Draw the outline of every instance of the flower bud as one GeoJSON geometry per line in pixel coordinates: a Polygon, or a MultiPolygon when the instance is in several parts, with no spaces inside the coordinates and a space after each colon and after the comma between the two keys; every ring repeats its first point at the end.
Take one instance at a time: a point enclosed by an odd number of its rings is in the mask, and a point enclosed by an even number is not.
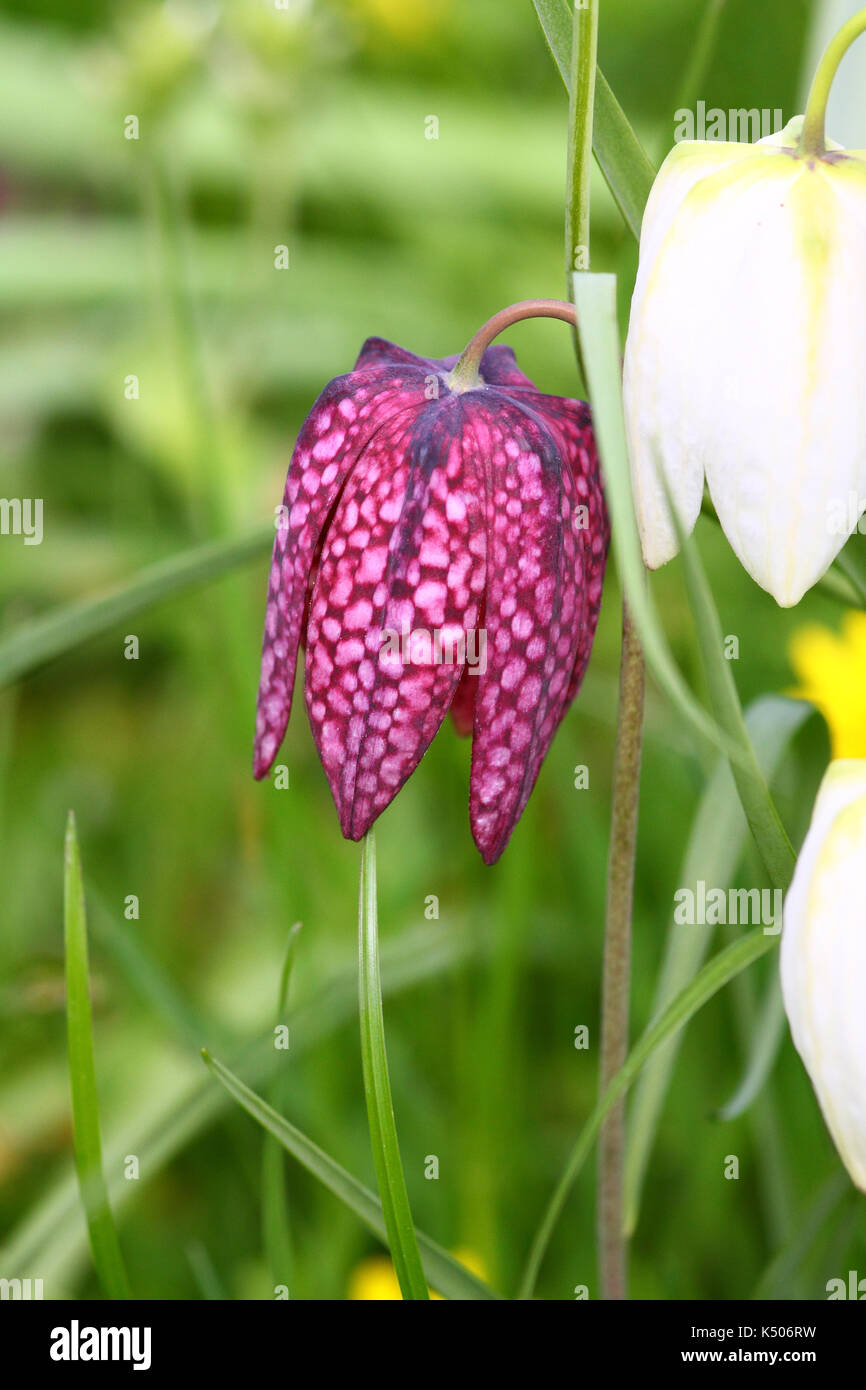
{"type": "Polygon", "coordinates": [[[781,973],[784,1001],[793,1039],[811,1079],[829,1131],[855,1185],[866,1191],[866,916],[862,883],[866,849],[866,760],[852,759],[832,762],[819,789],[810,828],[803,845],[785,903],[781,958],[781,973]]]}
{"type": "Polygon", "coordinates": [[[640,256],[625,354],[624,393],[635,503],[646,564],[656,569],[678,551],[667,499],[671,499],[684,530],[691,531],[700,510],[705,479],[724,532],[747,571],[784,606],[793,605],[825,573],[866,507],[866,151],[847,151],[827,140],[820,154],[801,146],[802,117],[795,117],[782,131],[753,143],[683,141],[668,155],[653,186],[642,226],[640,256]]]}

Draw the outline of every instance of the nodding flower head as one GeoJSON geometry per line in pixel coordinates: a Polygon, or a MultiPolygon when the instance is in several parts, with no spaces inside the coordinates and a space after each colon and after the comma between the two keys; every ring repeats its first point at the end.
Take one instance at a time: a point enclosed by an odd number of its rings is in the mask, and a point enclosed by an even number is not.
{"type": "Polygon", "coordinates": [[[847,151],[822,138],[820,151],[803,145],[809,124],[797,116],[783,130],[754,143],[687,141],[674,146],[657,176],[642,222],[640,257],[624,359],[624,396],[636,511],[646,565],[654,569],[667,562],[680,548],[671,505],[684,532],[690,532],[701,510],[705,481],[724,532],[748,573],[783,606],[793,606],[820,579],[858,524],[866,482],[866,408],[862,386],[866,346],[866,151],[847,151]]]}
{"type": "Polygon", "coordinates": [[[272,765],[288,724],[299,642],[306,646],[305,695],[310,724],[346,838],[360,839],[413,772],[450,709],[457,729],[473,735],[469,806],[472,835],[487,864],[499,858],[525,806],[555,731],[581,684],[596,627],[609,533],[588,406],[580,402],[541,394],[519,369],[509,347],[487,347],[475,368],[458,359],[425,359],[375,337],[365,343],[353,371],[328,384],[303,425],[290,463],[269,576],[253,770],[260,779],[272,765]]]}

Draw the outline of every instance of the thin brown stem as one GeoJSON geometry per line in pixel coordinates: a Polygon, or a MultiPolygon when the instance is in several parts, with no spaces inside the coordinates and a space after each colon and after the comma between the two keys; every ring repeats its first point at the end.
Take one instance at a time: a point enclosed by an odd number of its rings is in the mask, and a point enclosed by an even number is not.
{"type": "Polygon", "coordinates": [[[483,325],[473,336],[450,374],[451,388],[459,391],[472,389],[479,384],[479,367],[484,352],[496,337],[516,322],[533,317],[551,317],[576,325],[576,311],[572,304],[564,301],[545,299],[536,299],[516,303],[501,310],[483,325]]]}
{"type": "MultiPolygon", "coordinates": [[[[626,602],[623,607],[620,689],[612,800],[602,992],[600,1094],[625,1062],[628,1050],[631,940],[634,872],[637,832],[645,682],[644,655],[626,602]]],[[[603,1300],[627,1299],[627,1243],[623,1228],[624,1202],[625,1101],[612,1108],[600,1132],[598,1165],[597,1225],[600,1289],[603,1300]]]]}

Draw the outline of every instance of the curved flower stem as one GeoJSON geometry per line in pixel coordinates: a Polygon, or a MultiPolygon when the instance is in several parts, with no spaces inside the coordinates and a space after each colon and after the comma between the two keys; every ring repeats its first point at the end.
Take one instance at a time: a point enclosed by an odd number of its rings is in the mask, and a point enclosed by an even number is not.
{"type": "Polygon", "coordinates": [[[547,317],[554,318],[576,325],[576,312],[573,304],[563,301],[548,299],[535,299],[515,303],[499,311],[475,333],[449,375],[449,383],[452,389],[462,391],[474,389],[481,380],[479,370],[481,359],[487,348],[497,336],[513,324],[525,319],[535,317],[547,317]]]}
{"type": "Polygon", "coordinates": [[[800,154],[819,158],[826,153],[825,134],[826,109],[832,84],[841,61],[850,46],[866,29],[866,8],[856,14],[840,29],[827,46],[816,71],[809,93],[799,147],[800,154]]]}
{"type": "MultiPolygon", "coordinates": [[[[613,1077],[623,1067],[628,1051],[630,973],[633,886],[637,831],[645,683],[644,655],[626,601],[623,606],[620,690],[614,771],[608,868],[602,996],[600,1095],[604,1094],[613,1077]]],[[[601,1130],[598,1159],[597,1223],[600,1287],[602,1299],[619,1300],[627,1298],[627,1243],[624,1230],[625,1101],[621,1100],[611,1109],[601,1130]]]]}

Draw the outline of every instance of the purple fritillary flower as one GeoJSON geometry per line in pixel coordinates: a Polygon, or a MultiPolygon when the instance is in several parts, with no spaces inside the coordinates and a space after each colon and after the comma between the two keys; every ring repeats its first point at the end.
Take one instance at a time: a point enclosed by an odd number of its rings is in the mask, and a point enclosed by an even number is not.
{"type": "Polygon", "coordinates": [[[473,838],[486,864],[498,860],[528,800],[557,727],[581,685],[596,627],[610,533],[588,405],[539,393],[505,346],[488,347],[480,360],[480,382],[468,389],[448,377],[457,359],[427,359],[374,337],[365,343],[353,371],[326,386],[301,429],[290,464],[270,572],[257,716],[253,774],[264,777],[274,761],[289,720],[299,643],[306,647],[305,692],[310,724],[346,838],[360,840],[413,772],[450,709],[459,732],[473,732],[469,809],[473,838]]]}

